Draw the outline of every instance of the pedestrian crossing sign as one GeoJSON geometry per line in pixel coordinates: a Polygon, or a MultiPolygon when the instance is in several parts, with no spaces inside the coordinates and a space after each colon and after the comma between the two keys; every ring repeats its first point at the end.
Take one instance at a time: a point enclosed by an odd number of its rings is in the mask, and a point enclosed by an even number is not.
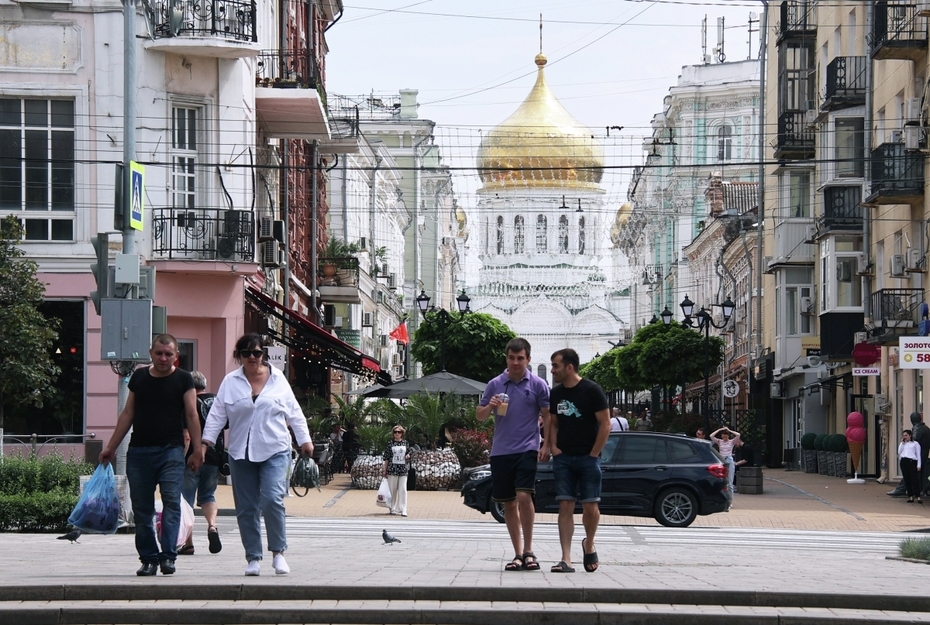
{"type": "Polygon", "coordinates": [[[130,227],[141,232],[143,228],[144,200],[144,166],[132,160],[130,163],[130,227]]]}

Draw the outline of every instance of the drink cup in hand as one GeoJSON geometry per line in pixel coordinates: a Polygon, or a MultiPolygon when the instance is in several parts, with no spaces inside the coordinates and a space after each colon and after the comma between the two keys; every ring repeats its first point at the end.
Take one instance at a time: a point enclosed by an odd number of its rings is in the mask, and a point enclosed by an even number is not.
{"type": "Polygon", "coordinates": [[[497,406],[496,410],[497,416],[502,416],[506,415],[509,403],[509,396],[505,393],[501,393],[498,397],[501,403],[497,406]]]}

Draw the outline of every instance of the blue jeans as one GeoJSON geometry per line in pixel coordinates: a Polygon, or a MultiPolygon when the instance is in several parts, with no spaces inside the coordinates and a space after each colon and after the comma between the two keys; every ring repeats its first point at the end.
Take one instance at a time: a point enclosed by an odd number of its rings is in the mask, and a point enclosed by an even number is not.
{"type": "Polygon", "coordinates": [[[212,465],[203,464],[197,472],[193,472],[189,468],[185,468],[182,491],[182,495],[191,507],[194,507],[195,503],[194,497],[196,493],[196,505],[202,507],[204,503],[211,503],[215,502],[215,493],[218,483],[219,467],[212,465]]]}
{"type": "Polygon", "coordinates": [[[600,466],[600,458],[587,455],[570,455],[562,453],[553,457],[553,474],[557,501],[578,500],[582,503],[600,502],[600,498],[602,482],[602,474],[600,466]]]}
{"type": "Polygon", "coordinates": [[[135,545],[142,563],[154,563],[175,559],[180,522],[180,501],[182,484],[185,467],[183,447],[175,445],[153,447],[129,447],[127,452],[126,469],[135,524],[135,545]],[[159,488],[163,507],[161,527],[161,534],[156,541],[154,518],[155,512],[155,500],[154,496],[156,484],[159,488]]]}
{"type": "Polygon", "coordinates": [[[731,492],[733,491],[735,474],[735,467],[734,460],[732,456],[724,456],[724,462],[727,468],[728,474],[728,478],[729,488],[731,492]]]}
{"type": "Polygon", "coordinates": [[[286,539],[284,499],[288,486],[288,476],[291,460],[290,451],[283,451],[261,462],[254,462],[247,459],[239,460],[230,458],[230,466],[234,499],[239,530],[247,561],[262,560],[261,528],[260,523],[263,515],[268,543],[268,549],[273,552],[283,552],[287,549],[286,539]]]}

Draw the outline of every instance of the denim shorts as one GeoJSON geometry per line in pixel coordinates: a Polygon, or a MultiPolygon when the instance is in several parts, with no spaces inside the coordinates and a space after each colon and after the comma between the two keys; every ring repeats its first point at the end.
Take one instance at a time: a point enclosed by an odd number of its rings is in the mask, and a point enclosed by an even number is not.
{"type": "Polygon", "coordinates": [[[587,455],[570,455],[563,453],[552,458],[556,497],[557,501],[577,500],[583,503],[600,502],[602,475],[600,464],[600,458],[587,455]]]}

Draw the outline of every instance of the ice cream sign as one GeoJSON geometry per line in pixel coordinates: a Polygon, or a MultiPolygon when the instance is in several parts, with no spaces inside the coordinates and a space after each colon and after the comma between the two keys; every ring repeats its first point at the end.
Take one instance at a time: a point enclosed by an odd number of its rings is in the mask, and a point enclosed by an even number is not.
{"type": "Polygon", "coordinates": [[[901,369],[925,369],[930,368],[930,338],[924,337],[900,337],[899,342],[899,360],[901,369]]]}

